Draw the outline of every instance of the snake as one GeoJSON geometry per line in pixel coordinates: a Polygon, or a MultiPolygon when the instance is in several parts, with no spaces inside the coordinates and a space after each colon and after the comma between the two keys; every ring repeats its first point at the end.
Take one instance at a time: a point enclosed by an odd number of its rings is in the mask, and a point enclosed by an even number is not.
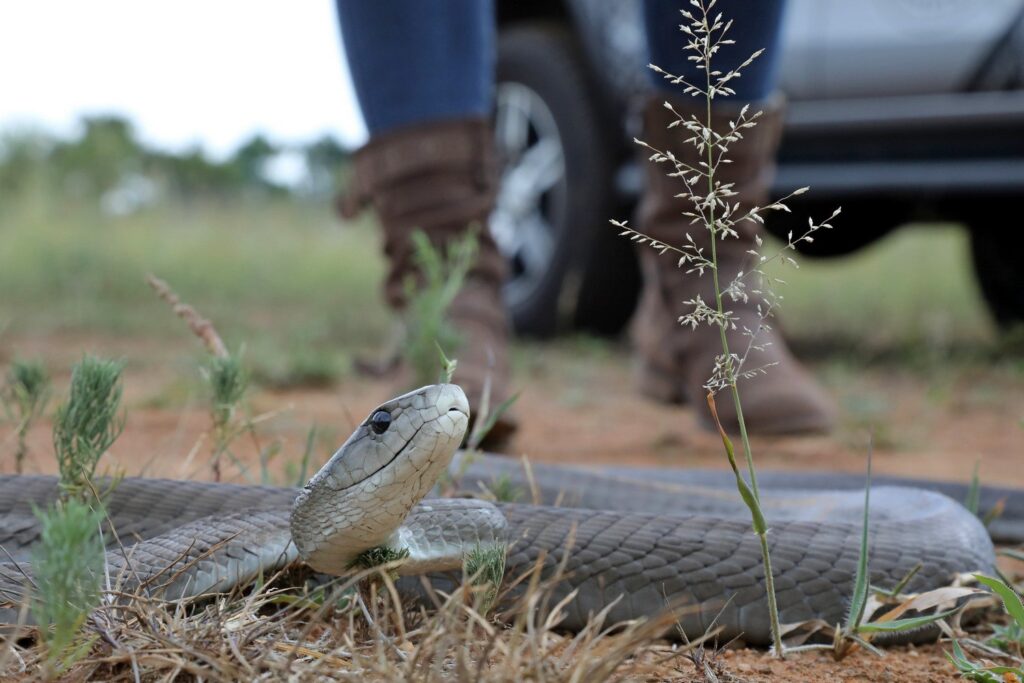
{"type": "MultiPolygon", "coordinates": [[[[668,637],[697,638],[714,626],[723,638],[740,637],[751,646],[771,643],[760,543],[730,472],[533,464],[508,457],[459,451],[471,419],[466,395],[456,384],[426,386],[378,405],[302,489],[152,478],[122,478],[106,497],[106,572],[169,601],[228,592],[298,562],[326,574],[345,575],[363,553],[382,546],[407,555],[398,568],[399,574],[451,577],[472,550],[492,546],[505,551],[507,578],[538,570],[551,578],[562,610],[560,628],[581,629],[601,611],[610,624],[650,617],[681,605],[668,637]],[[502,489],[513,502],[495,502],[468,496],[437,498],[439,477],[460,492],[502,489]]],[[[767,472],[759,476],[761,508],[770,525],[768,536],[780,620],[785,624],[817,619],[833,624],[842,621],[853,591],[864,519],[864,480],[843,475],[767,472]]],[[[905,590],[918,592],[949,585],[962,573],[995,571],[994,541],[1024,540],[1024,495],[1012,489],[981,489],[981,506],[1000,505],[1003,514],[991,528],[946,493],[963,497],[966,486],[876,478],[870,489],[868,551],[871,584],[891,588],[916,569],[905,590]]],[[[40,522],[34,511],[55,501],[61,490],[56,476],[7,475],[0,482],[0,623],[24,622],[32,584],[31,551],[40,540],[40,522]]]]}

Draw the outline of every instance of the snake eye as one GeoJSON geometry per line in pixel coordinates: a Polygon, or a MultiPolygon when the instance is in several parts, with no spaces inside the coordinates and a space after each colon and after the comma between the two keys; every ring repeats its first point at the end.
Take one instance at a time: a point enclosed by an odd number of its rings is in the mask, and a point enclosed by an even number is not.
{"type": "Polygon", "coordinates": [[[376,434],[382,434],[388,429],[391,423],[391,416],[387,411],[379,410],[374,413],[370,419],[370,426],[376,434]]]}

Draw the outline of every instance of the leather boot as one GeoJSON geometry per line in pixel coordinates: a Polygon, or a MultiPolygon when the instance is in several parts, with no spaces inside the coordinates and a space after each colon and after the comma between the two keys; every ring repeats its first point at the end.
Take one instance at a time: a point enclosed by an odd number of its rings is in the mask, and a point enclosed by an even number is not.
{"type": "MultiPolygon", "coordinates": [[[[471,229],[477,234],[477,257],[446,315],[461,338],[461,347],[446,352],[459,361],[453,380],[465,390],[474,414],[480,409],[485,385],[489,381],[489,404],[492,411],[508,397],[508,321],[501,293],[507,267],[486,226],[494,203],[498,173],[490,126],[485,118],[471,118],[427,123],[398,130],[374,138],[354,155],[354,180],[340,207],[343,216],[352,217],[369,204],[376,210],[381,224],[388,269],[383,287],[387,303],[399,313],[406,307],[406,279],[419,276],[411,234],[421,229],[435,248],[442,249],[471,229]]],[[[515,428],[515,420],[507,410],[488,434],[487,443],[492,446],[507,438],[515,428]]]]}
{"type": "MultiPolygon", "coordinates": [[[[712,307],[716,304],[711,273],[687,273],[670,254],[661,255],[649,247],[640,246],[640,253],[644,284],[641,300],[632,328],[634,344],[639,356],[638,381],[640,392],[662,402],[690,402],[705,427],[713,428],[704,388],[722,351],[719,327],[703,324],[694,329],[681,326],[677,319],[693,309],[683,303],[699,296],[712,307]]],[[[741,330],[760,330],[756,340],[765,350],[751,350],[743,367],[746,371],[767,366],[766,372],[739,380],[739,389],[747,431],[762,433],[822,432],[832,427],[834,411],[828,398],[794,358],[777,330],[765,329],[757,308],[764,301],[751,293],[748,303],[725,296],[722,305],[735,316],[738,329],[727,332],[730,352],[742,356],[751,340],[741,330]]],[[[744,130],[742,140],[731,144],[728,156],[733,163],[721,165],[716,173],[717,182],[732,183],[737,196],[728,199],[746,208],[766,205],[774,167],[774,157],[781,134],[782,102],[767,102],[756,127],[744,130]]],[[[687,232],[710,258],[710,233],[683,215],[687,201],[674,196],[686,190],[680,179],[666,176],[669,166],[645,161],[646,189],[638,210],[639,231],[669,245],[682,246],[687,232]]],[[[695,167],[703,160],[695,147],[685,141],[690,135],[683,127],[666,128],[676,117],[664,107],[665,95],[654,96],[644,110],[644,140],[656,149],[671,152],[680,160],[695,167]]],[[[740,237],[717,241],[720,286],[724,289],[740,271],[748,271],[760,225],[750,220],[735,225],[740,237]]],[[[723,426],[734,434],[738,429],[736,411],[729,390],[717,395],[716,408],[723,426]]],[[[688,118],[693,113],[702,121],[706,115],[703,102],[688,97],[671,99],[676,112],[688,118]]],[[[738,113],[738,105],[716,105],[712,129],[723,133],[738,113]]],[[[774,318],[763,322],[773,326],[774,318]]]]}

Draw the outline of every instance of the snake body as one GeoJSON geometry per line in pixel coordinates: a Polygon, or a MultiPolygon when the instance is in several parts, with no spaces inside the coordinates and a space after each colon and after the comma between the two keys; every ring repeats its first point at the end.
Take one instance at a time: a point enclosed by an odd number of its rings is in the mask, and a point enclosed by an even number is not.
{"type": "MultiPolygon", "coordinates": [[[[719,473],[610,468],[594,469],[534,465],[528,474],[517,461],[496,456],[452,456],[465,431],[468,413],[462,391],[449,384],[420,389],[378,407],[303,490],[132,478],[122,480],[105,504],[119,543],[107,552],[110,570],[173,599],[226,590],[300,559],[322,572],[343,574],[355,555],[382,544],[410,550],[409,574],[460,568],[463,553],[479,545],[508,543],[507,575],[515,576],[542,562],[549,575],[561,564],[565,573],[555,588],[558,598],[578,591],[567,607],[563,627],[580,629],[590,616],[611,605],[608,619],[618,621],[656,614],[670,604],[682,607],[678,618],[686,637],[698,637],[714,622],[724,628],[722,637],[740,636],[753,645],[770,641],[759,544],[731,480],[719,473]],[[518,492],[520,502],[491,504],[481,500],[426,498],[445,467],[466,491],[504,479],[518,492]],[[379,432],[382,410],[390,423],[379,432]]],[[[857,562],[864,498],[848,478],[815,479],[779,475],[762,477],[762,504],[771,526],[769,535],[781,620],[790,623],[816,618],[835,624],[846,612],[857,562]]],[[[870,565],[873,585],[893,586],[918,564],[922,565],[907,589],[917,591],[949,584],[957,573],[993,570],[994,552],[988,533],[975,516],[945,495],[921,489],[886,485],[871,490],[870,565]]],[[[0,544],[12,560],[0,566],[0,621],[14,621],[31,568],[25,564],[40,531],[32,509],[57,497],[57,481],[51,476],[0,477],[0,544]]],[[[1003,490],[1006,503],[1001,534],[1007,540],[1024,537],[1021,495],[1003,490]]]]}

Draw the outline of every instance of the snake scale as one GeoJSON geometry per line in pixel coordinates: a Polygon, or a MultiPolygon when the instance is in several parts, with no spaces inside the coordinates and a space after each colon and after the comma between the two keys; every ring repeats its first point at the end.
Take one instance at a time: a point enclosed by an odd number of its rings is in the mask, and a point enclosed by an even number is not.
{"type": "MultiPolygon", "coordinates": [[[[549,574],[563,561],[566,575],[555,588],[558,598],[579,591],[567,607],[563,627],[574,630],[610,604],[609,620],[620,621],[658,613],[668,604],[686,605],[679,618],[686,637],[699,637],[714,620],[726,637],[739,636],[753,645],[770,642],[759,545],[729,473],[533,465],[530,477],[518,461],[502,457],[455,454],[469,421],[465,394],[455,385],[433,385],[379,405],[303,490],[157,479],[123,479],[105,504],[115,534],[108,533],[107,569],[172,599],[226,590],[300,559],[322,573],[344,573],[354,556],[384,544],[411,551],[403,573],[428,573],[461,567],[463,553],[482,544],[508,544],[506,576],[516,576],[540,561],[549,574]],[[469,491],[505,478],[529,504],[427,497],[445,470],[469,491]]],[[[760,478],[782,622],[819,618],[834,624],[844,616],[856,567],[864,503],[858,477],[767,473],[760,478]]],[[[912,592],[947,585],[957,573],[994,570],[994,551],[988,532],[974,515],[941,492],[908,486],[897,480],[876,481],[871,493],[870,571],[873,585],[894,585],[918,564],[922,565],[908,587],[912,592]]],[[[40,531],[33,509],[57,498],[57,479],[44,476],[0,477],[0,543],[8,559],[0,565],[0,622],[16,622],[31,572],[30,550],[40,531]]],[[[1001,499],[1004,513],[991,530],[998,541],[1024,540],[1024,494],[1010,490],[984,490],[983,506],[1001,499]]],[[[962,496],[964,487],[915,483],[962,496]]]]}

